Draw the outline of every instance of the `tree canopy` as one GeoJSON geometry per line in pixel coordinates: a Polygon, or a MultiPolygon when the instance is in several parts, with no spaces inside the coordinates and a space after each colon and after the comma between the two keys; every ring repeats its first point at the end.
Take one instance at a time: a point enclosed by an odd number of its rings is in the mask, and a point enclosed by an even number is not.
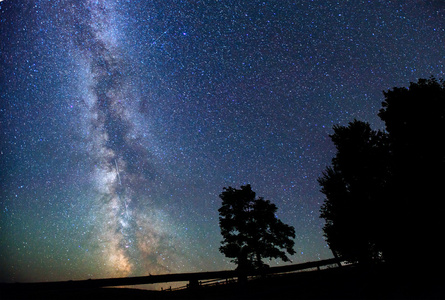
{"type": "Polygon", "coordinates": [[[322,177],[318,181],[327,199],[320,209],[321,217],[325,219],[326,223],[323,229],[326,239],[332,250],[353,262],[377,259],[381,256],[377,241],[380,220],[376,217],[379,213],[383,191],[383,187],[389,175],[387,166],[388,158],[387,149],[388,151],[387,137],[383,132],[371,130],[369,124],[355,120],[346,127],[340,126],[334,126],[334,133],[330,136],[337,149],[337,154],[332,161],[332,166],[327,168],[322,177]]]}
{"type": "Polygon", "coordinates": [[[296,252],[293,250],[295,234],[295,229],[291,226],[285,224],[277,218],[276,213],[277,209],[276,205],[262,198],[256,198],[256,194],[252,190],[250,185],[243,185],[239,190],[231,187],[225,188],[220,195],[222,202],[222,207],[218,210],[220,214],[219,222],[223,239],[221,243],[220,251],[238,265],[238,270],[245,270],[264,267],[263,258],[278,258],[284,261],[290,261],[285,252],[291,255],[296,252]]]}
{"type": "Polygon", "coordinates": [[[406,88],[394,88],[384,93],[385,100],[378,116],[385,122],[386,128],[385,132],[371,130],[369,124],[355,120],[347,126],[334,126],[334,133],[330,136],[337,149],[337,154],[318,181],[326,197],[319,215],[327,221],[323,229],[327,241],[333,251],[351,261],[368,262],[382,259],[401,265],[408,261],[419,266],[432,257],[443,262],[445,228],[445,82],[431,78],[422,79],[406,88]],[[428,255],[432,251],[438,254],[434,256],[428,255]]]}
{"type": "Polygon", "coordinates": [[[386,186],[388,218],[386,220],[387,233],[385,243],[387,258],[402,264],[407,260],[413,261],[417,264],[426,264],[430,260],[436,260],[433,264],[437,265],[438,261],[444,268],[445,238],[445,81],[433,78],[427,79],[419,79],[417,83],[411,83],[408,88],[394,88],[384,93],[385,98],[378,116],[385,122],[388,134],[391,157],[391,179],[386,186]],[[410,250],[404,249],[406,244],[411,245],[410,250]]]}

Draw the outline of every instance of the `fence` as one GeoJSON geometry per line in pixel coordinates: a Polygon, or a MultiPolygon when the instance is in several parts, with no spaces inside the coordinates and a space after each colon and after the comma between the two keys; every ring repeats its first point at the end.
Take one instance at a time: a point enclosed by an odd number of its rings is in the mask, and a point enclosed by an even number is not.
{"type": "MultiPolygon", "coordinates": [[[[24,289],[28,290],[37,289],[42,290],[65,289],[83,289],[107,287],[118,286],[124,286],[174,282],[189,282],[188,287],[194,287],[199,286],[199,281],[208,280],[215,282],[225,280],[229,280],[240,277],[240,273],[235,270],[229,270],[225,271],[204,272],[194,273],[182,273],[174,274],[154,275],[135,277],[100,279],[94,279],[74,281],[54,282],[30,283],[23,283],[1,284],[0,288],[5,289],[24,289]]],[[[241,274],[244,276],[249,276],[275,274],[293,272],[314,268],[319,268],[324,266],[336,264],[340,266],[340,261],[335,258],[318,261],[282,266],[266,268],[261,270],[254,270],[241,274]]]]}

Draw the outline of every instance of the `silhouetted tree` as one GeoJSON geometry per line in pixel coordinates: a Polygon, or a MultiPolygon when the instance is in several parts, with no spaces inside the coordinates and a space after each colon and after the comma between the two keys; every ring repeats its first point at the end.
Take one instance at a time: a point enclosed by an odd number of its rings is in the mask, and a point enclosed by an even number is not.
{"type": "Polygon", "coordinates": [[[338,150],[331,164],[318,180],[326,197],[320,212],[325,221],[324,233],[328,243],[335,252],[351,261],[368,261],[382,258],[386,261],[401,267],[427,271],[428,266],[439,268],[444,276],[445,267],[445,89],[445,82],[430,78],[422,79],[406,88],[394,88],[384,93],[385,98],[378,116],[386,123],[386,133],[371,130],[369,124],[357,121],[351,122],[348,127],[334,126],[334,134],[330,136],[338,150]]]}
{"type": "Polygon", "coordinates": [[[385,122],[389,137],[392,177],[387,189],[389,218],[385,219],[387,228],[385,246],[388,259],[403,266],[408,261],[416,266],[432,264],[428,260],[434,260],[433,264],[445,270],[445,149],[445,84],[443,80],[439,81],[433,78],[427,79],[419,79],[417,83],[410,83],[409,88],[394,88],[384,93],[385,98],[378,116],[385,122]]]}
{"type": "Polygon", "coordinates": [[[220,215],[219,222],[223,239],[221,243],[220,251],[238,265],[238,270],[245,270],[264,267],[263,258],[279,258],[285,261],[289,261],[286,252],[292,255],[296,252],[293,250],[294,242],[291,238],[295,238],[295,231],[293,227],[285,224],[275,216],[277,209],[276,205],[262,198],[256,198],[256,194],[252,190],[250,185],[245,185],[238,189],[230,187],[224,189],[220,196],[222,200],[222,205],[219,211],[220,215]]]}
{"type": "Polygon", "coordinates": [[[371,130],[369,124],[355,120],[347,126],[334,126],[334,134],[330,135],[337,149],[337,153],[332,162],[332,166],[328,168],[318,180],[326,199],[320,210],[322,218],[327,221],[323,228],[325,237],[332,251],[343,258],[353,262],[367,262],[382,259],[382,253],[379,247],[379,232],[381,228],[379,216],[381,210],[383,189],[389,175],[388,164],[388,151],[387,136],[383,132],[371,130]]]}

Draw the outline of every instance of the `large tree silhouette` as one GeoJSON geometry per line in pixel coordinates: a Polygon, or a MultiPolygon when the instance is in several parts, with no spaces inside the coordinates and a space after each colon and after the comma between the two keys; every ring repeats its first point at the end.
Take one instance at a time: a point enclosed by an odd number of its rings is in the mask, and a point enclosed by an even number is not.
{"type": "Polygon", "coordinates": [[[319,181],[326,198],[321,210],[321,217],[326,220],[324,234],[331,249],[348,260],[366,262],[383,259],[399,267],[425,270],[431,266],[445,267],[444,255],[445,249],[445,83],[434,78],[422,79],[406,88],[394,88],[384,93],[385,100],[379,114],[386,126],[386,132],[374,131],[366,123],[355,121],[346,126],[334,126],[334,133],[331,137],[337,149],[337,153],[319,181]]]}
{"type": "Polygon", "coordinates": [[[388,259],[401,265],[405,265],[407,261],[416,267],[422,267],[428,265],[436,265],[445,270],[445,163],[445,82],[431,78],[429,79],[419,79],[417,83],[411,83],[408,88],[394,88],[384,93],[385,100],[379,113],[380,118],[384,121],[388,132],[391,155],[391,163],[392,177],[387,189],[388,202],[387,210],[393,218],[386,219],[387,225],[385,246],[388,259]]]}
{"type": "Polygon", "coordinates": [[[220,251],[238,265],[238,270],[244,271],[265,266],[262,260],[264,258],[278,258],[284,261],[290,261],[285,252],[292,255],[296,252],[292,249],[294,245],[295,231],[293,227],[285,224],[275,216],[277,209],[276,205],[262,198],[256,198],[256,194],[252,190],[250,185],[245,185],[238,189],[230,187],[224,189],[220,196],[222,200],[222,205],[219,210],[220,216],[219,221],[223,240],[221,243],[220,251]]]}
{"type": "Polygon", "coordinates": [[[334,134],[330,135],[337,149],[337,153],[332,162],[332,166],[327,168],[322,177],[317,180],[322,187],[322,191],[326,196],[326,200],[320,209],[321,217],[325,219],[326,223],[323,229],[326,240],[334,253],[352,262],[367,262],[382,258],[382,252],[379,246],[379,231],[381,231],[381,221],[378,217],[382,206],[382,200],[383,189],[389,175],[388,164],[388,149],[387,136],[383,132],[371,130],[369,124],[355,120],[347,126],[334,126],[334,134]]]}

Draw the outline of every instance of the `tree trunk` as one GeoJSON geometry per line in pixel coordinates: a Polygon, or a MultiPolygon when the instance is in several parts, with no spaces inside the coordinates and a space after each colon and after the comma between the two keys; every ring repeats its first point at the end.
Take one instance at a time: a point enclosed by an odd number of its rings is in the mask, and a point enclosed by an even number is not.
{"type": "Polygon", "coordinates": [[[336,251],[331,248],[330,248],[333,254],[335,259],[337,259],[337,263],[338,267],[342,267],[342,266],[336,251]]]}

